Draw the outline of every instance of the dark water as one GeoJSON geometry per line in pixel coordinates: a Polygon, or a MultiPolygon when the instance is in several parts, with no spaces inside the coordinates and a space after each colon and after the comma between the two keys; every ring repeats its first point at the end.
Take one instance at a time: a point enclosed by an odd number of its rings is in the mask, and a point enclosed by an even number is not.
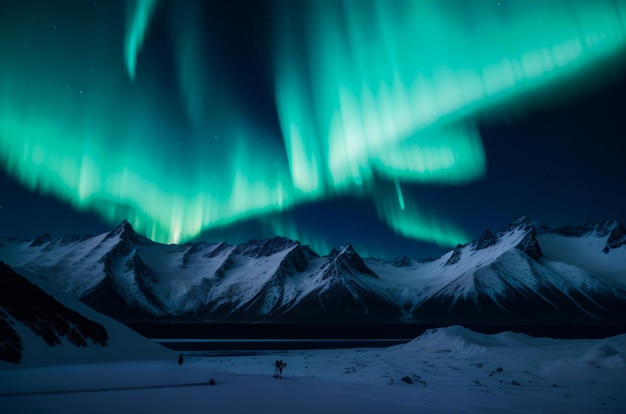
{"type": "MultiPolygon", "coordinates": [[[[234,350],[241,351],[254,350],[322,349],[368,347],[384,347],[409,342],[429,329],[441,327],[433,325],[397,324],[384,325],[280,324],[229,324],[185,323],[143,323],[127,325],[145,336],[175,350],[199,351],[234,350]]],[[[471,330],[487,334],[493,334],[505,331],[511,331],[538,337],[547,337],[565,339],[597,339],[626,333],[626,325],[465,325],[471,330]]]]}
{"type": "Polygon", "coordinates": [[[180,351],[211,351],[212,355],[216,351],[229,351],[228,355],[233,354],[239,355],[248,351],[252,353],[258,353],[258,351],[281,350],[318,349],[385,347],[406,343],[409,339],[377,339],[333,340],[325,339],[317,340],[313,339],[291,340],[287,339],[281,340],[273,340],[247,339],[243,340],[223,339],[218,340],[210,339],[163,339],[155,338],[153,340],[173,350],[180,351]]]}

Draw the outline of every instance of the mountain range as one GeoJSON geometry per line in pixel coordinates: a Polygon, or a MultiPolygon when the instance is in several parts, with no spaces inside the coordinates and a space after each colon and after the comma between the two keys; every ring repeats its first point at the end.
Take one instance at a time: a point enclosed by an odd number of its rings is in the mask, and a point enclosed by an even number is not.
{"type": "Polygon", "coordinates": [[[626,308],[626,230],[622,224],[609,220],[582,226],[554,228],[521,217],[497,233],[487,231],[471,243],[460,245],[438,258],[417,260],[402,256],[392,261],[361,257],[349,243],[322,256],[296,241],[278,237],[235,245],[203,242],[178,245],[158,244],[139,234],[125,221],[109,232],[94,236],[74,236],[53,238],[47,234],[30,241],[6,237],[0,238],[0,259],[31,280],[44,282],[79,299],[93,308],[123,322],[183,321],[214,322],[348,323],[503,324],[622,323],[626,308]]]}

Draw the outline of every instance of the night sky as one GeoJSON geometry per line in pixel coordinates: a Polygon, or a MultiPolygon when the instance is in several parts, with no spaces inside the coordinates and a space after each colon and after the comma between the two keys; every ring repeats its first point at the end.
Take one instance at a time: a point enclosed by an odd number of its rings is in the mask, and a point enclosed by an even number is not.
{"type": "Polygon", "coordinates": [[[521,215],[555,226],[582,224],[608,218],[626,222],[625,116],[626,112],[626,2],[622,1],[441,1],[171,1],[0,1],[0,234],[30,239],[47,232],[56,236],[105,233],[125,218],[141,233],[159,242],[214,241],[241,242],[280,234],[310,244],[320,255],[348,241],[364,256],[419,258],[438,255],[489,230],[497,231],[521,215]]]}

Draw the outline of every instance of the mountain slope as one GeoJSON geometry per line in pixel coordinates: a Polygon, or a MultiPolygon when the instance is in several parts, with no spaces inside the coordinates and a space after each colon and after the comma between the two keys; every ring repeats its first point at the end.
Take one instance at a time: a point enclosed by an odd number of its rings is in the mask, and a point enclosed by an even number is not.
{"type": "Polygon", "coordinates": [[[390,262],[380,259],[362,259],[350,245],[340,247],[323,257],[298,242],[279,237],[232,246],[225,243],[201,243],[178,245],[159,244],[137,234],[129,223],[123,222],[113,231],[92,237],[77,236],[55,239],[46,235],[31,241],[22,241],[9,238],[0,239],[0,260],[5,260],[21,273],[50,284],[95,308],[122,321],[185,320],[201,321],[386,323],[391,322],[458,323],[569,323],[622,322],[619,317],[626,309],[626,232],[620,223],[607,221],[585,226],[554,229],[522,217],[497,233],[487,231],[471,243],[460,246],[436,259],[417,261],[402,257],[390,262]]]}
{"type": "Polygon", "coordinates": [[[108,334],[103,326],[90,320],[61,304],[41,289],[16,273],[4,263],[0,261],[0,359],[18,365],[22,359],[22,354],[24,347],[21,336],[16,329],[16,325],[21,325],[27,328],[49,346],[57,346],[66,341],[77,347],[87,347],[88,345],[107,346],[108,334]]]}
{"type": "MultiPolygon", "coordinates": [[[[567,262],[568,257],[557,254],[568,249],[570,241],[552,241],[544,246],[542,235],[546,230],[539,231],[533,222],[522,217],[497,234],[487,232],[470,244],[461,246],[437,259],[417,266],[413,272],[416,277],[406,279],[403,283],[407,288],[415,291],[416,300],[410,301],[405,297],[399,300],[405,308],[409,308],[414,320],[431,323],[537,323],[564,322],[589,323],[604,321],[621,322],[620,314],[626,307],[626,291],[618,281],[626,280],[626,260],[619,262],[626,249],[618,247],[613,253],[618,260],[610,256],[601,257],[594,253],[585,259],[578,253],[576,265],[567,262]],[[593,272],[599,269],[609,269],[611,272],[593,272]]],[[[605,245],[607,240],[597,240],[598,245],[605,245]]],[[[608,232],[599,236],[608,238],[608,232]]]]}
{"type": "Polygon", "coordinates": [[[330,321],[334,323],[345,322],[373,323],[399,320],[401,315],[397,307],[382,296],[378,294],[373,284],[379,277],[365,264],[363,260],[354,250],[350,244],[337,249],[333,249],[315,272],[310,275],[304,283],[304,287],[297,298],[290,303],[285,313],[288,315],[286,320],[306,322],[330,321]]]}
{"type": "Polygon", "coordinates": [[[95,311],[67,294],[40,280],[36,284],[15,272],[8,266],[0,262],[0,368],[28,367],[124,360],[176,358],[172,352],[145,338],[118,322],[95,311]]]}
{"type": "MultiPolygon", "coordinates": [[[[622,224],[613,220],[605,220],[600,222],[584,226],[556,228],[552,228],[545,226],[540,226],[537,238],[541,244],[549,267],[559,263],[565,263],[612,282],[626,290],[626,274],[623,270],[626,266],[626,230],[622,224]]],[[[567,269],[559,270],[567,272],[567,269]]]]}

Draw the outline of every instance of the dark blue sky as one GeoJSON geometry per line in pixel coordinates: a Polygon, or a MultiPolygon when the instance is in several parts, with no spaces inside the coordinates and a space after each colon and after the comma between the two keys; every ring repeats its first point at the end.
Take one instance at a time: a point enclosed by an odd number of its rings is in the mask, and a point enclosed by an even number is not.
{"type": "MultiPolygon", "coordinates": [[[[626,222],[626,168],[624,164],[626,149],[624,119],[626,104],[626,77],[615,74],[615,79],[593,90],[574,84],[570,89],[583,91],[563,99],[564,103],[547,105],[540,103],[533,109],[512,119],[485,120],[481,124],[481,132],[487,157],[487,176],[467,185],[447,186],[407,184],[402,188],[405,193],[414,195],[432,210],[452,219],[472,237],[477,237],[486,229],[497,231],[521,215],[555,226],[582,224],[608,218],[626,222]]],[[[272,104],[272,84],[268,81],[271,62],[271,2],[241,2],[214,8],[211,18],[221,30],[223,40],[220,50],[224,67],[236,80],[257,86],[247,89],[243,100],[269,128],[277,128],[277,117],[272,104]]],[[[302,205],[286,213],[294,224],[322,235],[328,248],[350,241],[362,254],[389,257],[402,255],[417,258],[439,255],[448,249],[408,239],[396,234],[378,219],[376,208],[371,201],[345,196],[302,205]]],[[[29,191],[8,176],[4,168],[0,168],[0,234],[30,239],[47,232],[55,235],[94,234],[110,230],[113,226],[92,213],[78,211],[51,196],[29,191]]],[[[235,242],[270,236],[267,226],[248,219],[229,228],[202,234],[196,239],[235,242]]],[[[157,47],[160,39],[158,31],[146,47],[157,47]]]]}

